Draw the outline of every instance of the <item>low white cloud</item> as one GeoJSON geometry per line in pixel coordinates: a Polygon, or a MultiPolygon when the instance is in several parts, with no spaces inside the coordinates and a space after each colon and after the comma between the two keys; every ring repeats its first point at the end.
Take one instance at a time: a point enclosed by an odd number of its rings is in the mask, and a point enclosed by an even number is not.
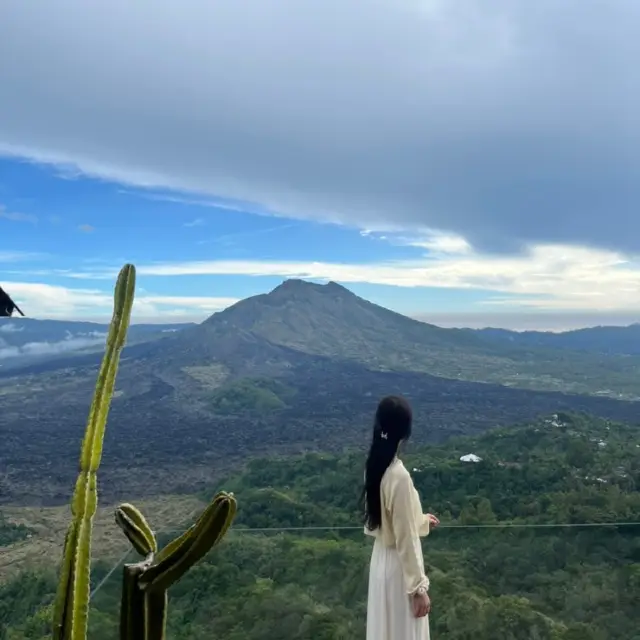
{"type": "Polygon", "coordinates": [[[378,235],[372,230],[361,231],[361,234],[367,237],[377,237],[378,239],[399,245],[426,249],[429,253],[430,257],[440,257],[454,255],[467,255],[472,253],[473,249],[470,243],[462,236],[458,234],[448,233],[431,229],[425,229],[421,230],[417,230],[410,236],[403,235],[402,232],[387,232],[386,235],[378,235]]]}
{"type": "Polygon", "coordinates": [[[423,241],[417,241],[409,243],[412,246],[423,247],[436,254],[466,254],[471,252],[471,246],[465,239],[460,236],[442,234],[438,234],[427,240],[423,241]]]}
{"type": "Polygon", "coordinates": [[[40,259],[44,257],[43,255],[34,252],[12,251],[6,251],[0,250],[0,263],[9,263],[25,261],[30,261],[40,259]]]}
{"type": "Polygon", "coordinates": [[[47,342],[37,341],[31,342],[18,346],[4,346],[0,343],[0,360],[28,356],[37,356],[54,355],[79,350],[104,344],[106,337],[106,333],[93,332],[89,334],[80,336],[74,336],[70,335],[62,340],[47,342]]]}
{"type": "Polygon", "coordinates": [[[14,222],[24,222],[34,224],[36,224],[38,220],[37,216],[31,214],[27,214],[20,212],[7,210],[3,205],[0,205],[0,219],[2,219],[14,222]]]}
{"type": "MultiPolygon", "coordinates": [[[[605,313],[614,312],[632,313],[640,310],[640,261],[619,252],[574,246],[546,245],[532,247],[520,255],[489,255],[476,253],[460,237],[436,235],[401,242],[430,249],[426,255],[417,259],[364,263],[341,263],[324,261],[244,260],[191,261],[137,264],[140,285],[134,308],[134,316],[138,321],[199,320],[236,302],[236,298],[222,297],[153,295],[154,282],[165,277],[231,276],[297,278],[324,281],[333,280],[347,285],[364,283],[406,288],[434,287],[443,289],[481,291],[485,296],[483,302],[469,303],[469,310],[491,313],[565,311],[605,313]]],[[[96,266],[82,271],[58,271],[54,275],[78,282],[100,282],[100,288],[54,286],[40,283],[6,282],[5,287],[30,317],[68,318],[109,316],[113,297],[104,283],[115,280],[119,269],[96,266]]],[[[415,313],[424,313],[428,303],[416,298],[415,313]]],[[[40,270],[31,274],[46,278],[48,272],[40,270]]]]}
{"type": "MultiPolygon", "coordinates": [[[[43,319],[77,319],[82,318],[105,321],[109,319],[113,306],[113,294],[100,289],[72,288],[42,283],[14,282],[5,282],[6,288],[28,317],[43,319]]],[[[201,319],[208,314],[221,310],[237,302],[237,298],[224,297],[172,296],[144,294],[136,296],[132,314],[133,321],[144,322],[159,322],[171,319],[178,321],[190,321],[195,318],[201,319]]]]}
{"type": "MultiPolygon", "coordinates": [[[[640,309],[640,263],[619,252],[572,246],[548,245],[532,247],[521,255],[482,255],[446,238],[441,244],[440,254],[418,259],[359,264],[311,261],[196,261],[141,264],[136,268],[141,279],[182,276],[233,275],[332,280],[344,283],[367,283],[409,288],[430,287],[486,291],[489,297],[483,304],[498,310],[506,305],[531,309],[608,311],[640,309]]],[[[80,279],[113,279],[118,270],[76,272],[66,275],[80,279]]],[[[416,312],[420,311],[421,304],[416,301],[416,312]]]]}
{"type": "Polygon", "coordinates": [[[23,327],[15,323],[2,323],[0,326],[0,333],[17,333],[22,331],[23,327]]]}
{"type": "Polygon", "coordinates": [[[188,227],[197,227],[202,226],[205,224],[205,220],[202,218],[197,218],[193,220],[185,223],[184,224],[183,226],[188,227]]]}

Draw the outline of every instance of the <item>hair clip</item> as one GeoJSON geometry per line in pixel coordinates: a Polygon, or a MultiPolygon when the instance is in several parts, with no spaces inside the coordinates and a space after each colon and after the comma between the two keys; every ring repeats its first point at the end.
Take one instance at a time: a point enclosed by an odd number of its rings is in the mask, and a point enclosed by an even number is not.
{"type": "Polygon", "coordinates": [[[381,432],[380,437],[383,439],[387,440],[388,436],[389,435],[385,432],[381,432]]]}

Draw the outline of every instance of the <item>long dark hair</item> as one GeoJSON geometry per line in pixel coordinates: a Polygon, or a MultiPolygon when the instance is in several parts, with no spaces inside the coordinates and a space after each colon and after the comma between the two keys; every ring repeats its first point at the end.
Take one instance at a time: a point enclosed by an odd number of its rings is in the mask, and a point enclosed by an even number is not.
{"type": "Polygon", "coordinates": [[[364,519],[366,527],[370,530],[374,530],[380,527],[382,519],[382,510],[380,494],[380,484],[384,474],[396,455],[399,444],[410,437],[412,428],[412,411],[410,405],[404,398],[397,396],[386,396],[379,402],[375,416],[372,440],[366,461],[364,486],[361,497],[361,502],[364,508],[364,519]]]}

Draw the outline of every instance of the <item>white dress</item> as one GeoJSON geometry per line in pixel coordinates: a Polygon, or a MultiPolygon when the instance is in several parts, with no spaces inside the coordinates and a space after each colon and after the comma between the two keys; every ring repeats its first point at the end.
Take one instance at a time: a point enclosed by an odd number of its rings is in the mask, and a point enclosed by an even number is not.
{"type": "Polygon", "coordinates": [[[395,459],[381,481],[382,523],[381,528],[373,532],[365,528],[365,533],[375,538],[370,564],[368,595],[366,640],[430,640],[428,616],[417,619],[413,613],[410,593],[419,585],[428,589],[429,581],[425,574],[420,538],[429,534],[429,519],[422,512],[419,497],[408,472],[400,460],[395,459]]]}
{"type": "Polygon", "coordinates": [[[397,550],[392,547],[386,547],[380,538],[375,539],[370,565],[369,579],[366,640],[430,640],[428,616],[417,618],[413,615],[411,597],[406,594],[403,574],[397,550]]]}

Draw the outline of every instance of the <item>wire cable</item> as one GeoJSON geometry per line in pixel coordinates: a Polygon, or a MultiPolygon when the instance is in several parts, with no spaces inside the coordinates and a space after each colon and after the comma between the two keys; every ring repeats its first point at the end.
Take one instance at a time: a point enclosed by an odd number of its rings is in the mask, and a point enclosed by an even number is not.
{"type": "MultiPolygon", "coordinates": [[[[626,527],[640,527],[640,522],[623,522],[559,523],[513,523],[509,522],[501,523],[473,524],[441,524],[436,528],[441,529],[546,529],[573,528],[603,528],[626,527]]],[[[242,534],[251,533],[271,533],[317,531],[363,531],[363,526],[329,526],[272,527],[246,528],[238,527],[231,527],[229,532],[242,534]]],[[[117,562],[92,591],[89,598],[92,599],[129,555],[133,549],[130,548],[117,562]]],[[[181,529],[160,529],[156,534],[179,533],[181,529]]]]}
{"type": "Polygon", "coordinates": [[[108,580],[111,576],[117,569],[126,559],[130,554],[133,549],[129,548],[126,552],[109,571],[90,593],[89,600],[91,600],[94,596],[102,587],[108,580]]]}
{"type": "MultiPolygon", "coordinates": [[[[640,526],[640,522],[604,522],[600,523],[501,523],[479,524],[439,524],[436,529],[485,529],[489,528],[493,529],[516,528],[522,529],[533,528],[570,528],[574,527],[581,528],[613,527],[640,526]]],[[[302,527],[277,527],[249,528],[235,527],[231,530],[237,533],[247,533],[301,531],[354,530],[363,530],[363,526],[304,526],[302,527]]]]}

